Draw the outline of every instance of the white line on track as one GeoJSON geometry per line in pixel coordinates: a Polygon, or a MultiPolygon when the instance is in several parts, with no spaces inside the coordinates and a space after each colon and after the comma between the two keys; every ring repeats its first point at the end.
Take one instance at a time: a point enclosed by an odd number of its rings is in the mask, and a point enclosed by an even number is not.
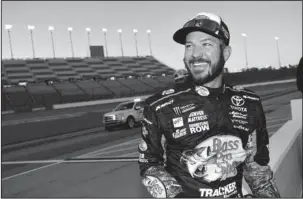
{"type": "MultiPolygon", "coordinates": [[[[51,164],[47,165],[33,169],[23,172],[10,176],[3,178],[2,179],[2,180],[6,180],[10,179],[23,175],[36,171],[42,169],[57,165],[64,162],[65,161],[61,161],[51,164]]],[[[122,146],[138,140],[142,138],[138,138],[125,142],[121,143],[117,145],[111,146],[98,150],[81,155],[76,157],[77,158],[82,158],[88,155],[92,154],[96,152],[104,151],[118,146],[122,146]]],[[[115,160],[104,160],[104,162],[106,162],[113,161],[115,160]]],[[[117,160],[120,161],[122,160],[117,160]]]]}
{"type": "Polygon", "coordinates": [[[23,119],[11,120],[3,121],[1,125],[4,126],[20,124],[25,123],[39,122],[53,120],[61,119],[65,119],[70,118],[77,117],[81,116],[87,112],[77,112],[75,113],[64,114],[58,115],[46,116],[30,118],[28,119],[23,119]]]}
{"type": "Polygon", "coordinates": [[[267,129],[276,127],[280,126],[281,127],[285,124],[278,123],[280,124],[271,125],[267,126],[267,129]]]}
{"type": "Polygon", "coordinates": [[[278,119],[267,120],[268,123],[273,123],[279,121],[287,121],[291,119],[292,118],[276,118],[278,119]]]}
{"type": "Polygon", "coordinates": [[[77,158],[82,158],[86,156],[89,156],[100,153],[100,152],[104,151],[120,146],[126,145],[137,141],[141,139],[142,138],[137,138],[132,140],[131,140],[115,145],[106,147],[106,148],[99,149],[95,151],[90,152],[76,157],[77,158]]]}
{"type": "MultiPolygon", "coordinates": [[[[134,149],[138,148],[138,145],[132,145],[132,146],[124,148],[120,148],[113,150],[103,152],[94,154],[92,155],[88,155],[91,156],[96,156],[108,154],[117,152],[122,151],[129,150],[130,149],[134,149]]],[[[87,158],[87,155],[86,156],[87,158]]]]}
{"type": "Polygon", "coordinates": [[[285,116],[287,117],[283,116],[285,117],[277,116],[279,117],[275,116],[271,116],[271,117],[266,116],[266,120],[270,120],[279,119],[283,118],[288,119],[290,120],[291,118],[291,116],[285,116]]]}
{"type": "Polygon", "coordinates": [[[140,153],[137,151],[129,153],[119,156],[120,157],[124,157],[132,155],[138,155],[140,153]]]}
{"type": "MultiPolygon", "coordinates": [[[[80,160],[75,159],[71,160],[46,160],[28,161],[12,161],[2,162],[3,165],[8,165],[27,164],[41,164],[48,163],[52,162],[53,164],[46,165],[42,167],[39,167],[39,169],[35,169],[35,171],[40,169],[48,167],[56,164],[65,163],[88,163],[109,162],[128,161],[136,161],[139,159],[137,158],[126,158],[125,156],[125,159],[121,158],[123,156],[117,156],[117,158],[115,159],[98,159],[100,160],[92,159],[87,159],[83,160],[79,159],[80,160]]],[[[29,172],[22,172],[24,173],[16,174],[17,175],[7,177],[7,179],[14,177],[15,177],[18,175],[20,175],[28,173],[29,172]]],[[[4,177],[2,180],[6,180],[4,177]]]]}
{"type": "Polygon", "coordinates": [[[2,180],[6,180],[11,179],[15,177],[16,177],[26,174],[39,170],[45,168],[53,166],[61,163],[62,162],[57,162],[52,164],[51,164],[40,167],[30,170],[23,172],[10,176],[3,178],[2,179],[2,180]]]}

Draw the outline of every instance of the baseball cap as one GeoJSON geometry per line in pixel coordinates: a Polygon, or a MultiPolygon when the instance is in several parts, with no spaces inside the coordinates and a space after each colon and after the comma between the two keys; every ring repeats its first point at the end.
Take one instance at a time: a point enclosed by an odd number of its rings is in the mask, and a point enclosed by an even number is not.
{"type": "Polygon", "coordinates": [[[204,32],[211,35],[215,37],[223,40],[226,45],[229,45],[230,37],[229,31],[227,26],[223,21],[221,17],[212,13],[200,12],[202,13],[198,13],[194,18],[185,23],[184,27],[176,31],[173,36],[174,41],[175,41],[180,44],[185,44],[186,36],[191,32],[195,31],[199,31],[204,32]]]}

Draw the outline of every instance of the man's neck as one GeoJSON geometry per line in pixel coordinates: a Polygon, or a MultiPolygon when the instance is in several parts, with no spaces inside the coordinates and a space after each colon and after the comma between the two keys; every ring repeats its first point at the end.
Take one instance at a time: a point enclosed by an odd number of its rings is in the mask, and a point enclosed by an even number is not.
{"type": "Polygon", "coordinates": [[[223,84],[223,73],[222,73],[210,82],[203,84],[203,86],[210,88],[220,88],[223,84]]]}

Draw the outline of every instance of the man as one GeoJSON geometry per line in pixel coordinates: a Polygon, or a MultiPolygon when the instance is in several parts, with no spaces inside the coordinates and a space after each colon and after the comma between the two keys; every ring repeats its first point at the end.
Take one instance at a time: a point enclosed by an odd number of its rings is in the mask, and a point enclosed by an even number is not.
{"type": "Polygon", "coordinates": [[[209,13],[200,13],[186,24],[173,35],[173,40],[185,46],[184,63],[189,75],[186,82],[152,96],[145,100],[143,124],[141,134],[142,138],[138,148],[140,154],[139,159],[139,166],[143,184],[152,196],[157,197],[242,197],[242,179],[244,175],[255,197],[280,197],[274,181],[273,173],[268,165],[269,161],[269,154],[268,145],[269,141],[265,117],[260,99],[256,94],[251,91],[226,85],[223,80],[223,73],[224,65],[230,56],[231,52],[229,31],[226,25],[219,16],[209,13]]]}
{"type": "Polygon", "coordinates": [[[303,94],[303,57],[301,57],[301,58],[298,65],[297,70],[297,74],[296,74],[297,76],[296,81],[299,92],[300,90],[303,94]]]}

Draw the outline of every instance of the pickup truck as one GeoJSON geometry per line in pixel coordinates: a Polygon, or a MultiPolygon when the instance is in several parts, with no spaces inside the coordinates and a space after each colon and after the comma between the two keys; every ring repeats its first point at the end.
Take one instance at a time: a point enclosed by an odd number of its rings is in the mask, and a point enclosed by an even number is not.
{"type": "Polygon", "coordinates": [[[114,129],[115,127],[122,126],[128,128],[134,128],[135,125],[140,123],[142,121],[143,117],[144,101],[138,98],[133,100],[124,102],[119,104],[110,112],[104,114],[103,117],[103,123],[105,127],[106,130],[110,131],[114,129]]]}

